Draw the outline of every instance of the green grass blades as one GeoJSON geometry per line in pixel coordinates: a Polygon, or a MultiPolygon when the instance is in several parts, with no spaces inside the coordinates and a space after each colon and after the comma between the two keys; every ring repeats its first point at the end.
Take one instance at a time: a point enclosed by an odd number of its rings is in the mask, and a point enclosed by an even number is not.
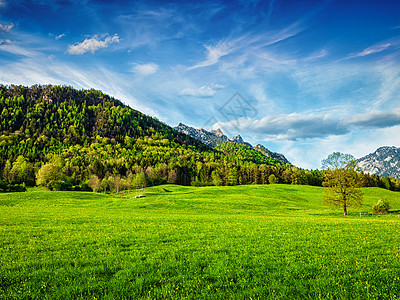
{"type": "Polygon", "coordinates": [[[76,192],[50,192],[34,189],[24,193],[0,194],[0,299],[67,299],[74,298],[97,299],[341,299],[397,299],[400,295],[400,219],[398,214],[360,216],[359,211],[371,211],[371,207],[380,198],[390,199],[393,210],[400,209],[400,194],[376,188],[364,189],[364,208],[349,211],[349,217],[342,217],[340,208],[331,209],[322,205],[322,188],[284,185],[221,187],[207,187],[201,188],[166,185],[146,189],[146,198],[132,199],[135,194],[111,195],[76,192]]]}

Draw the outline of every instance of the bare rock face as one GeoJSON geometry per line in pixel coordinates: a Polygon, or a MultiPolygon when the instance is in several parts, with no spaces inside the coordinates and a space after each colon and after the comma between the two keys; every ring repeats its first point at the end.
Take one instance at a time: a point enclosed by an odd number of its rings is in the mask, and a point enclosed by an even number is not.
{"type": "Polygon", "coordinates": [[[367,173],[374,174],[378,175],[382,177],[389,176],[393,178],[400,178],[400,148],[392,146],[379,147],[375,152],[374,152],[363,157],[357,160],[358,165],[363,172],[367,173]]]}
{"type": "Polygon", "coordinates": [[[212,130],[209,132],[203,129],[198,129],[188,126],[184,124],[180,123],[175,129],[180,132],[184,133],[196,139],[213,148],[225,142],[232,142],[245,145],[249,147],[253,148],[259,151],[266,156],[276,159],[285,163],[289,163],[289,162],[284,155],[270,151],[266,148],[260,144],[254,147],[249,143],[245,142],[240,135],[234,136],[231,140],[225,135],[223,133],[220,129],[212,130]]]}
{"type": "Polygon", "coordinates": [[[184,124],[180,123],[175,129],[180,132],[184,133],[192,137],[213,148],[220,144],[230,140],[223,133],[220,129],[214,130],[210,132],[207,131],[203,129],[198,129],[188,126],[184,124]]]}

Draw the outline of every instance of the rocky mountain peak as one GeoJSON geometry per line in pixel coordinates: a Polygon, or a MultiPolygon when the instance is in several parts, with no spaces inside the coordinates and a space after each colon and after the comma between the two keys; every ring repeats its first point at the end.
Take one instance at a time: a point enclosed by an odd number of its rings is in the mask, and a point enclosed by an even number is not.
{"type": "Polygon", "coordinates": [[[215,134],[217,137],[223,137],[224,135],[220,128],[216,129],[218,130],[211,130],[211,133],[215,134]]]}
{"type": "Polygon", "coordinates": [[[393,146],[385,146],[379,148],[374,152],[367,155],[357,160],[359,166],[361,170],[367,173],[374,174],[378,175],[382,177],[389,176],[395,178],[400,178],[400,148],[393,146]]]}

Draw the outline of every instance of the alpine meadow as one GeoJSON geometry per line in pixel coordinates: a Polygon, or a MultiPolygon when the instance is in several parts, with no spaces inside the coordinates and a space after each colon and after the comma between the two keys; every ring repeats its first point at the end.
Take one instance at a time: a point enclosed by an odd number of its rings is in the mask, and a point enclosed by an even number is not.
{"type": "Polygon", "coordinates": [[[211,1],[133,0],[102,1],[98,0],[0,0],[0,299],[219,299],[324,299],[395,300],[400,298],[400,0],[365,1],[215,0],[211,1]]]}
{"type": "MultiPolygon", "coordinates": [[[[1,215],[0,219],[1,231],[0,266],[1,282],[0,299],[78,298],[95,299],[219,299],[223,298],[246,299],[397,299],[400,293],[400,219],[398,214],[362,215],[351,211],[346,218],[341,217],[340,209],[332,210],[322,205],[322,187],[277,184],[228,187],[190,187],[167,185],[148,188],[144,198],[132,199],[133,194],[113,194],[74,192],[59,192],[30,189],[26,193],[0,194],[1,215]]],[[[364,210],[368,210],[381,197],[391,198],[394,209],[400,209],[400,194],[379,188],[364,188],[364,210]]]]}

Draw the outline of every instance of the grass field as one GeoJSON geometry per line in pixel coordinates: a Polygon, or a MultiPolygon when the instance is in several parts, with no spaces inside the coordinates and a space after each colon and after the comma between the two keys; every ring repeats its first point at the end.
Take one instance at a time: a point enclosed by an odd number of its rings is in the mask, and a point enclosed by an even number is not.
{"type": "Polygon", "coordinates": [[[364,189],[364,208],[349,211],[349,216],[343,218],[341,208],[332,209],[322,206],[322,188],[306,186],[271,185],[264,186],[210,187],[198,188],[166,185],[147,189],[145,198],[131,199],[132,195],[111,195],[76,192],[50,192],[34,189],[24,193],[0,194],[0,299],[68,299],[73,298],[106,299],[170,298],[187,299],[394,299],[400,298],[400,214],[360,216],[359,211],[371,211],[372,205],[380,198],[390,198],[394,210],[400,210],[400,194],[376,188],[364,189]]]}

